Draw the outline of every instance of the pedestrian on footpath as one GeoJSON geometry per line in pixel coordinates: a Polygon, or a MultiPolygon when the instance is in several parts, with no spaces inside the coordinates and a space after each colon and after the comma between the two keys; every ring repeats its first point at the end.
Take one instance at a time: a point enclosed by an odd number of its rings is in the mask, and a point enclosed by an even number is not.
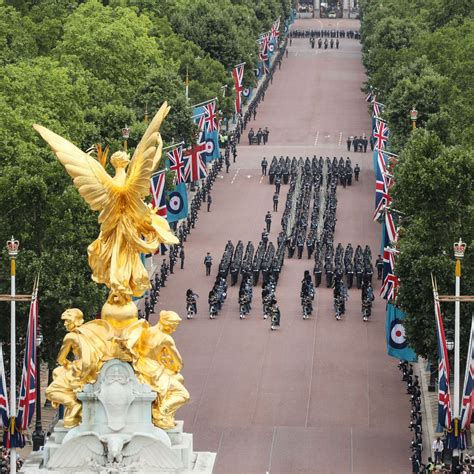
{"type": "Polygon", "coordinates": [[[212,198],[211,194],[208,194],[207,199],[207,212],[210,212],[210,208],[212,203],[212,198]]]}
{"type": "Polygon", "coordinates": [[[261,163],[262,175],[262,176],[266,176],[267,174],[267,167],[268,163],[265,157],[264,157],[261,163]]]}
{"type": "Polygon", "coordinates": [[[435,460],[435,464],[441,463],[442,455],[444,449],[444,445],[440,438],[441,437],[437,437],[436,440],[433,441],[432,448],[435,460]]]}
{"type": "Polygon", "coordinates": [[[212,262],[212,257],[208,251],[207,254],[204,259],[204,263],[206,270],[206,276],[209,276],[211,272],[212,262]]]}
{"type": "Polygon", "coordinates": [[[278,206],[279,196],[277,192],[275,192],[273,196],[273,211],[276,212],[278,211],[278,206]]]}

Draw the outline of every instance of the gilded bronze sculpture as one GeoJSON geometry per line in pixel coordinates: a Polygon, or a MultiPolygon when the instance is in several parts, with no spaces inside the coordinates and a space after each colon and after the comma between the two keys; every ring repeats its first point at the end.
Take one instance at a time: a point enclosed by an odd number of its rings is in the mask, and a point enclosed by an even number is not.
{"type": "Polygon", "coordinates": [[[150,288],[149,277],[140,257],[140,253],[153,254],[161,243],[172,244],[178,243],[166,220],[156,214],[155,210],[144,202],[144,198],[148,196],[151,176],[158,166],[162,152],[162,142],[159,130],[170,109],[165,102],[148,127],[131,160],[125,152],[115,152],[109,162],[115,170],[115,176],[111,178],[102,164],[62,137],[39,125],[33,126],[51,147],[72,178],[78,191],[93,210],[99,211],[100,235],[87,249],[93,280],[108,287],[110,292],[101,312],[101,319],[83,323],[82,311],[75,309],[66,310],[62,316],[68,333],[65,337],[58,358],[59,367],[54,370],[53,381],[47,389],[47,397],[56,405],[62,404],[66,407],[64,427],[74,427],[81,422],[81,405],[76,396],[86,383],[94,383],[104,363],[109,360],[116,359],[131,363],[139,380],[149,385],[158,394],[152,408],[153,424],[166,430],[175,426],[174,416],[177,409],[189,400],[189,394],[184,386],[181,374],[182,360],[171,335],[181,320],[173,311],[162,311],[157,326],[150,326],[147,321],[139,320],[137,308],[131,297],[140,297],[150,288]],[[75,361],[67,359],[71,353],[75,361]]]}

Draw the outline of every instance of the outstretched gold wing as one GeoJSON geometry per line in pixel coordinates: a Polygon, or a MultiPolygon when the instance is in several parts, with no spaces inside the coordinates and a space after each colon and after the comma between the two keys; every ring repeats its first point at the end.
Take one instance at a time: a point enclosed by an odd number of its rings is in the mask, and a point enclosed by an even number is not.
{"type": "Polygon", "coordinates": [[[113,186],[112,179],[99,162],[65,139],[46,128],[35,123],[34,128],[50,146],[73,180],[74,184],[81,195],[93,210],[100,211],[111,200],[107,193],[113,186]]]}
{"type": "Polygon", "coordinates": [[[162,140],[159,131],[163,121],[169,113],[170,108],[165,101],[156,114],[151,122],[137,147],[127,171],[126,193],[143,198],[149,194],[151,175],[158,165],[161,158],[162,150],[162,140]]]}

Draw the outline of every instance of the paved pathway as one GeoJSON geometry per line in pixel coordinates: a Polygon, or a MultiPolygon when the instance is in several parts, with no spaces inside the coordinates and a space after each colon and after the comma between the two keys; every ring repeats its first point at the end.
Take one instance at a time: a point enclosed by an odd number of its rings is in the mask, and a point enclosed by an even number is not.
{"type": "MultiPolygon", "coordinates": [[[[213,190],[213,202],[210,214],[203,207],[196,227],[187,242],[185,270],[176,270],[162,290],[158,309],[173,309],[185,316],[185,290],[190,287],[200,295],[197,317],[190,321],[184,319],[175,337],[185,362],[183,373],[193,400],[179,412],[187,431],[193,433],[196,450],[217,451],[215,473],[237,474],[270,473],[409,473],[409,403],[394,360],[385,355],[383,300],[377,299],[371,321],[364,325],[360,315],[360,291],[352,288],[345,319],[338,323],[333,316],[331,290],[317,289],[314,315],[310,320],[302,321],[299,297],[300,280],[305,269],[312,270],[312,260],[286,260],[277,290],[282,316],[282,327],[273,333],[262,317],[260,307],[260,287],[256,288],[252,312],[244,322],[238,318],[237,287],[231,287],[225,304],[217,319],[211,321],[207,314],[207,295],[212,285],[218,263],[227,239],[258,242],[264,225],[264,215],[271,207],[273,187],[260,177],[260,162],[263,156],[349,156],[362,167],[360,181],[347,189],[339,188],[335,243],[370,244],[375,261],[380,239],[380,226],[372,222],[374,183],[370,154],[346,153],[345,140],[348,135],[369,134],[370,126],[366,103],[360,88],[365,78],[361,63],[360,44],[354,40],[343,39],[339,50],[311,50],[308,40],[295,39],[258,112],[253,128],[268,126],[271,132],[268,146],[247,146],[244,139],[238,149],[237,163],[232,165],[230,173],[218,178],[213,190]],[[211,277],[205,277],[203,258],[208,250],[213,255],[215,263],[211,277]]],[[[296,28],[319,28],[321,24],[336,28],[336,20],[297,20],[296,28]]],[[[280,211],[274,215],[270,239],[276,240],[281,215],[280,211]]],[[[339,28],[358,28],[356,21],[339,20],[339,28]]],[[[282,185],[283,197],[288,187],[282,185]]]]}

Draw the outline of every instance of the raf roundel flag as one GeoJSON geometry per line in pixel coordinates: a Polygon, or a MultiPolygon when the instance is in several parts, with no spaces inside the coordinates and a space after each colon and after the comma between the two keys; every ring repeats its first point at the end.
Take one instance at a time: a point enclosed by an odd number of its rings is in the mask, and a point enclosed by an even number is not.
{"type": "Polygon", "coordinates": [[[167,210],[167,218],[168,222],[175,222],[179,220],[187,217],[188,213],[188,205],[187,192],[185,183],[181,183],[176,186],[174,190],[168,193],[167,210]]]}
{"type": "Polygon", "coordinates": [[[413,362],[417,360],[416,355],[412,348],[409,347],[405,332],[403,321],[405,317],[405,313],[395,306],[391,304],[387,304],[386,325],[387,354],[400,360],[403,360],[413,362]]]}

